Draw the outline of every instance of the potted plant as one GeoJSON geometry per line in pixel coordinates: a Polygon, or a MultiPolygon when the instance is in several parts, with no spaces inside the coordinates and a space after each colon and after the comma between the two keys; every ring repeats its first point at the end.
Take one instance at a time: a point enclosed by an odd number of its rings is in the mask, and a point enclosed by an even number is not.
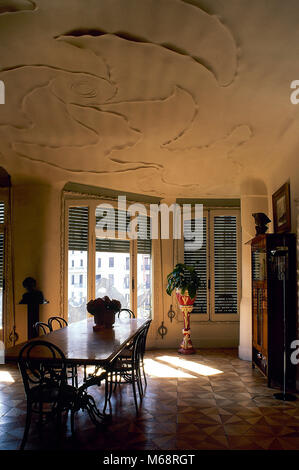
{"type": "Polygon", "coordinates": [[[95,326],[92,328],[96,331],[100,329],[107,328],[112,328],[115,321],[115,315],[121,308],[121,304],[118,300],[112,299],[112,300],[107,296],[102,298],[98,298],[94,300],[90,300],[87,304],[87,310],[90,314],[94,315],[95,326]]]}
{"type": "Polygon", "coordinates": [[[197,291],[200,286],[200,279],[193,266],[189,266],[181,263],[177,263],[173,271],[167,276],[168,285],[167,286],[166,291],[168,295],[171,295],[174,289],[180,290],[181,294],[185,294],[189,295],[191,299],[195,299],[197,291]]]}
{"type": "Polygon", "coordinates": [[[181,263],[177,263],[173,271],[167,276],[167,286],[166,291],[168,295],[171,295],[174,290],[176,290],[176,296],[181,310],[183,314],[184,323],[183,334],[183,339],[178,352],[182,354],[194,354],[195,350],[193,347],[190,336],[190,313],[192,312],[198,288],[200,287],[201,283],[200,279],[195,269],[195,267],[186,265],[181,263]]]}

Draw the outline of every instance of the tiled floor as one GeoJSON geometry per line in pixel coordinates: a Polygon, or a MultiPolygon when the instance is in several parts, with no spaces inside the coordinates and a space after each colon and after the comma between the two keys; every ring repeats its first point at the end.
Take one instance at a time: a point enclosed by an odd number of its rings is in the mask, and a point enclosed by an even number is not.
{"type": "MultiPolygon", "coordinates": [[[[235,350],[202,350],[192,356],[179,356],[176,351],[151,351],[147,353],[148,386],[140,410],[140,416],[136,418],[131,385],[125,385],[115,393],[112,400],[113,416],[111,421],[97,429],[93,425],[87,415],[81,412],[76,416],[76,440],[71,439],[69,421],[66,422],[65,437],[60,444],[63,449],[155,450],[236,449],[283,449],[292,450],[299,449],[299,394],[296,402],[280,402],[273,398],[273,389],[267,388],[266,379],[256,370],[252,370],[250,363],[239,360],[235,350]]],[[[23,386],[18,369],[0,365],[0,449],[17,449],[20,445],[26,413],[26,402],[24,397],[23,386]],[[14,382],[7,382],[5,371],[9,372],[14,382]]],[[[26,449],[53,449],[58,447],[51,423],[44,427],[43,441],[39,440],[35,423],[33,422],[26,449]]],[[[92,392],[100,403],[104,391],[96,387],[92,392]]]]}

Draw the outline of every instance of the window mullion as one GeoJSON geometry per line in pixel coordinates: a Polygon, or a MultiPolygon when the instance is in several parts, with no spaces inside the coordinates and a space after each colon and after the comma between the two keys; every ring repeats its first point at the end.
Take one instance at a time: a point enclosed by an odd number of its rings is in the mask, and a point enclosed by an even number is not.
{"type": "Polygon", "coordinates": [[[207,283],[208,281],[207,290],[207,312],[208,320],[211,320],[211,300],[213,288],[213,284],[211,280],[211,222],[210,211],[206,212],[207,227],[206,240],[207,250],[206,248],[207,254],[207,283]]]}
{"type": "Polygon", "coordinates": [[[215,307],[215,281],[214,260],[215,262],[214,255],[214,218],[213,211],[209,211],[209,277],[210,281],[209,300],[209,320],[213,320],[214,313],[215,307]]]}
{"type": "Polygon", "coordinates": [[[131,304],[131,308],[136,314],[137,316],[137,281],[138,283],[137,274],[137,240],[131,240],[130,245],[130,292],[131,304]]]}
{"type": "Polygon", "coordinates": [[[96,222],[95,209],[96,209],[95,205],[92,201],[89,205],[89,225],[88,248],[88,268],[87,272],[88,292],[88,300],[95,298],[95,264],[96,260],[95,245],[96,247],[95,238],[96,240],[95,231],[96,222]]]}

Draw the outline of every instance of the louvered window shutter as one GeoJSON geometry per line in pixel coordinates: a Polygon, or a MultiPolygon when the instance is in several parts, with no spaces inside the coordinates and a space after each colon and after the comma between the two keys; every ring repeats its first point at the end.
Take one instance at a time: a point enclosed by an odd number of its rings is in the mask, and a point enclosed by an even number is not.
{"type": "Polygon", "coordinates": [[[233,314],[238,312],[238,297],[237,262],[237,220],[236,216],[215,216],[214,219],[214,300],[215,314],[233,314]]]}
{"type": "Polygon", "coordinates": [[[71,250],[88,251],[88,234],[89,216],[88,207],[82,207],[69,207],[69,230],[68,245],[68,249],[71,250]]]}
{"type": "MultiPolygon", "coordinates": [[[[184,250],[184,263],[190,266],[194,266],[201,280],[202,284],[198,291],[194,305],[193,312],[191,313],[206,314],[207,312],[207,221],[205,216],[203,219],[203,235],[202,246],[195,251],[190,251],[184,250]]],[[[194,231],[195,229],[195,222],[194,218],[191,222],[191,230],[194,231]]],[[[184,240],[185,247],[188,242],[187,240],[184,240]]],[[[185,220],[184,226],[187,222],[185,220]]]]}
{"type": "Polygon", "coordinates": [[[4,221],[5,217],[5,203],[2,201],[0,201],[0,224],[4,224],[5,220],[4,221]]]}
{"type": "MultiPolygon", "coordinates": [[[[97,207],[96,210],[96,225],[105,217],[105,224],[107,221],[107,226],[108,232],[111,227],[115,228],[115,237],[122,236],[127,232],[128,226],[130,222],[130,216],[127,212],[109,208],[97,207]],[[119,226],[119,216],[123,222],[123,226],[119,226]]],[[[130,240],[126,240],[119,238],[100,238],[96,237],[96,251],[99,252],[130,253],[130,240]]]]}

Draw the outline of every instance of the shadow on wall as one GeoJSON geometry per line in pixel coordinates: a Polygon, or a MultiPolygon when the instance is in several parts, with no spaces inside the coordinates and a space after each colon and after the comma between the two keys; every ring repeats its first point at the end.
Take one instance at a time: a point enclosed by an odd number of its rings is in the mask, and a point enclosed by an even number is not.
{"type": "Polygon", "coordinates": [[[268,194],[267,186],[263,180],[256,178],[247,178],[241,182],[240,187],[240,192],[241,196],[267,196],[268,194]]]}

